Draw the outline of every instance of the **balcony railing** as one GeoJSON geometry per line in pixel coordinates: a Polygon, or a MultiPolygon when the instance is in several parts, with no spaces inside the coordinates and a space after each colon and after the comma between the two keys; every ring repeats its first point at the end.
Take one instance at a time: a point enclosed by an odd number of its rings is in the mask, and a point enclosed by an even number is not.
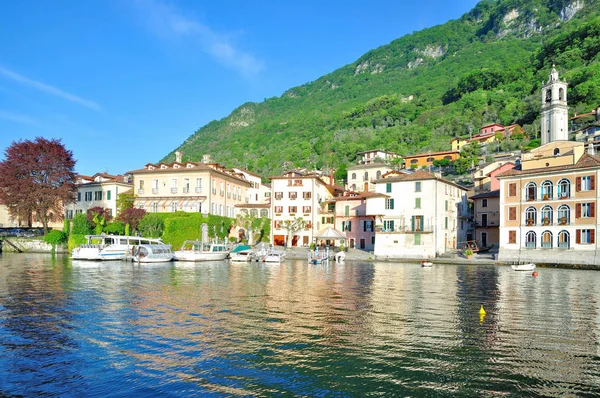
{"type": "Polygon", "coordinates": [[[152,188],[152,194],[158,194],[158,188],[152,188]]]}
{"type": "Polygon", "coordinates": [[[197,193],[201,193],[202,191],[202,187],[195,187],[195,192],[197,193]]]}
{"type": "Polygon", "coordinates": [[[387,229],[380,225],[376,227],[376,232],[389,233],[401,233],[405,234],[428,233],[434,233],[434,226],[424,226],[419,228],[410,226],[410,225],[406,226],[404,225],[394,226],[394,229],[387,228],[387,229]]]}
{"type": "Polygon", "coordinates": [[[171,187],[171,193],[177,193],[178,189],[177,187],[173,187],[172,189],[171,187]]]}
{"type": "Polygon", "coordinates": [[[144,189],[140,189],[142,188],[138,189],[138,194],[144,194],[144,189]]]}
{"type": "Polygon", "coordinates": [[[183,193],[189,193],[189,187],[184,187],[183,189],[183,193]]]}

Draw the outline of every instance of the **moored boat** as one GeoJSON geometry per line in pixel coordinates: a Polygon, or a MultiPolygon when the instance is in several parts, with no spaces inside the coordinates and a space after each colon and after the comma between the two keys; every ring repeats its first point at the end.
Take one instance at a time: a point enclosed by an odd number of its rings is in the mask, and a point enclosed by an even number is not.
{"type": "Polygon", "coordinates": [[[150,263],[169,262],[173,260],[174,254],[171,249],[171,245],[161,244],[142,244],[135,247],[133,257],[134,261],[142,263],[150,263]]]}
{"type": "Polygon", "coordinates": [[[140,245],[149,245],[153,244],[160,245],[164,245],[161,239],[148,238],[132,236],[111,235],[102,234],[98,235],[86,235],[87,242],[76,247],[71,254],[71,258],[75,260],[97,260],[101,261],[114,260],[121,260],[133,258],[134,248],[140,245]]]}
{"type": "Polygon", "coordinates": [[[433,265],[433,263],[431,261],[427,260],[422,260],[421,262],[421,266],[424,267],[432,267],[433,265]]]}
{"type": "Polygon", "coordinates": [[[232,262],[249,262],[253,260],[254,254],[253,250],[252,250],[251,246],[245,245],[239,245],[230,252],[230,258],[232,262]]]}
{"type": "Polygon", "coordinates": [[[535,269],[536,268],[536,264],[534,263],[527,263],[523,264],[512,264],[511,266],[513,270],[518,271],[531,271],[535,269]]]}
{"type": "Polygon", "coordinates": [[[174,252],[174,259],[178,261],[200,261],[223,260],[227,259],[230,253],[230,249],[225,244],[215,243],[204,243],[200,241],[186,240],[182,245],[181,249],[174,252]]]}

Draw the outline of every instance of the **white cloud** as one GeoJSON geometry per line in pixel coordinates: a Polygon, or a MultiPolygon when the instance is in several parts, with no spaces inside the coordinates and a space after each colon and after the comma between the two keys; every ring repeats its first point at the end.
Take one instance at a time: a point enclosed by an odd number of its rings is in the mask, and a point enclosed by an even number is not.
{"type": "Polygon", "coordinates": [[[233,44],[229,35],[217,33],[191,16],[187,16],[180,10],[159,0],[136,0],[138,10],[144,15],[144,21],[157,37],[179,37],[188,38],[199,44],[202,50],[223,65],[238,71],[243,75],[250,76],[258,74],[264,67],[264,63],[251,54],[242,51],[233,44]]]}
{"type": "Polygon", "coordinates": [[[27,116],[20,114],[0,109],[0,119],[2,119],[22,124],[26,124],[35,126],[39,126],[39,123],[38,123],[33,119],[27,116]]]}
{"type": "Polygon", "coordinates": [[[98,104],[93,101],[81,98],[73,94],[69,93],[50,85],[28,78],[15,72],[0,66],[0,76],[2,76],[16,82],[35,89],[61,98],[66,100],[86,107],[95,110],[100,110],[101,108],[98,104]]]}

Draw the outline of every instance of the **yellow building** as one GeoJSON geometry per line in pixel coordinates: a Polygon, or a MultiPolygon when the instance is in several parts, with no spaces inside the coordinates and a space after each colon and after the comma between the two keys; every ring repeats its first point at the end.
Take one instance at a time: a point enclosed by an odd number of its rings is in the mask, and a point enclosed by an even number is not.
{"type": "Polygon", "coordinates": [[[405,167],[409,168],[414,167],[425,167],[433,164],[434,160],[439,160],[446,159],[450,161],[454,161],[458,159],[460,155],[458,151],[448,151],[444,152],[433,152],[421,154],[410,156],[405,156],[405,167]]]}

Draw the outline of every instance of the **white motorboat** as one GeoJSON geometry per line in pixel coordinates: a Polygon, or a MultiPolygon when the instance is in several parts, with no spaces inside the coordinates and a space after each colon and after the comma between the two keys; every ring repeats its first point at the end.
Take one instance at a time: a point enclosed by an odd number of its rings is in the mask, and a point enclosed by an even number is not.
{"type": "Polygon", "coordinates": [[[531,271],[535,269],[536,268],[536,264],[534,263],[528,263],[524,264],[512,264],[511,266],[513,270],[518,271],[531,271]]]}
{"type": "Polygon", "coordinates": [[[233,262],[251,262],[254,256],[254,252],[250,246],[246,245],[239,245],[230,252],[230,260],[233,262]]]}
{"type": "Polygon", "coordinates": [[[225,244],[215,243],[204,243],[200,241],[187,240],[183,244],[180,250],[174,251],[174,259],[178,261],[206,261],[223,260],[227,259],[230,253],[230,249],[225,244]]]}
{"type": "Polygon", "coordinates": [[[286,256],[285,252],[278,251],[276,250],[272,250],[268,252],[262,257],[262,261],[266,263],[279,263],[285,261],[286,256]]]}
{"type": "Polygon", "coordinates": [[[74,249],[71,254],[71,258],[75,260],[98,260],[102,261],[113,260],[121,260],[133,258],[134,252],[134,248],[140,245],[164,245],[161,239],[148,238],[132,236],[110,235],[102,234],[100,235],[86,235],[87,243],[80,245],[74,249]]]}
{"type": "Polygon", "coordinates": [[[421,266],[424,267],[432,267],[433,265],[433,263],[431,261],[427,260],[422,260],[421,262],[421,266]]]}
{"type": "Polygon", "coordinates": [[[133,259],[137,262],[144,263],[152,263],[169,262],[173,260],[174,254],[171,249],[171,245],[161,244],[142,244],[135,247],[133,259]]]}
{"type": "Polygon", "coordinates": [[[345,252],[341,251],[337,253],[336,253],[334,257],[336,262],[339,263],[343,263],[345,260],[345,256],[346,258],[345,252]]]}

